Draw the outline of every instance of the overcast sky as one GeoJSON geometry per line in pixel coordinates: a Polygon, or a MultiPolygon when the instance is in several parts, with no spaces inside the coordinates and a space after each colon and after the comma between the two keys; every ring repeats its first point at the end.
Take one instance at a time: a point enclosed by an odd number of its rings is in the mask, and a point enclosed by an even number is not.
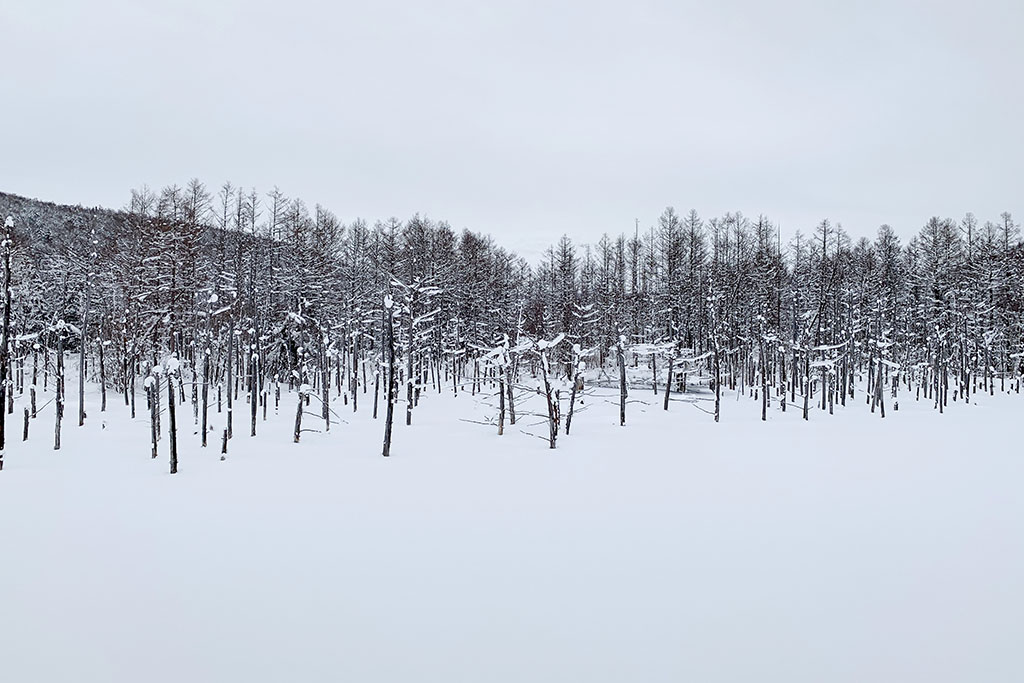
{"type": "Polygon", "coordinates": [[[531,258],[564,232],[581,241],[652,225],[666,205],[711,216],[737,210],[781,223],[784,236],[828,217],[855,235],[872,235],[883,221],[907,237],[933,215],[995,219],[1004,209],[1023,214],[1024,93],[1022,89],[1024,3],[1018,1],[930,2],[887,1],[551,2],[260,2],[242,1],[0,2],[0,190],[58,202],[123,207],[133,186],[183,183],[196,176],[214,188],[225,180],[264,191],[273,187],[331,209],[343,220],[422,214],[491,235],[531,258]]]}

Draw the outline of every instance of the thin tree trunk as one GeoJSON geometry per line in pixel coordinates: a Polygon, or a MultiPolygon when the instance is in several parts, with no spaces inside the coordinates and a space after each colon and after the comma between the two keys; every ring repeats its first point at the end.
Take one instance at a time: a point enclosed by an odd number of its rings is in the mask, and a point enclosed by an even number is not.
{"type": "Polygon", "coordinates": [[[154,459],[158,457],[158,433],[159,393],[156,389],[156,382],[151,385],[146,387],[147,395],[149,398],[150,407],[151,437],[151,458],[154,459]]]}
{"type": "Polygon", "coordinates": [[[386,320],[385,326],[387,353],[387,378],[386,397],[387,403],[386,407],[385,426],[383,449],[383,456],[388,457],[390,453],[394,411],[395,393],[395,353],[393,312],[390,299],[385,304],[386,310],[385,314],[386,320]]]}
{"type": "Polygon", "coordinates": [[[100,377],[101,405],[100,412],[105,412],[107,401],[105,367],[104,344],[101,338],[99,341],[99,365],[100,377]]]}
{"type": "Polygon", "coordinates": [[[176,474],[178,469],[177,439],[176,428],[176,413],[173,381],[174,377],[174,372],[167,372],[168,393],[169,397],[168,404],[168,418],[169,422],[168,426],[170,459],[170,474],[176,474]]]}
{"type": "Polygon", "coordinates": [[[674,374],[674,368],[675,350],[673,349],[668,358],[667,382],[665,388],[663,404],[663,410],[668,411],[669,407],[670,395],[674,374]]]}
{"type": "Polygon", "coordinates": [[[542,372],[548,416],[549,432],[549,448],[555,450],[558,430],[557,421],[557,413],[552,394],[552,390],[549,381],[549,371],[547,354],[547,350],[541,350],[541,362],[542,372]]]}
{"type": "Polygon", "coordinates": [[[55,429],[54,450],[60,450],[61,446],[61,424],[63,416],[65,399],[64,392],[64,364],[63,331],[59,331],[57,338],[55,386],[55,429]]]}
{"type": "Polygon", "coordinates": [[[714,347],[714,362],[715,384],[715,396],[714,419],[716,423],[720,421],[721,386],[721,375],[720,348],[717,338],[713,341],[714,347]]]}
{"type": "Polygon", "coordinates": [[[293,439],[294,443],[300,443],[301,426],[304,400],[304,394],[301,388],[299,389],[298,394],[297,410],[295,419],[293,439]]]}
{"type": "Polygon", "coordinates": [[[201,446],[205,448],[207,446],[208,424],[209,391],[210,377],[210,349],[207,347],[204,352],[202,375],[203,382],[201,396],[201,446]]]}
{"type": "Polygon", "coordinates": [[[620,334],[617,346],[617,350],[619,373],[619,385],[620,393],[619,397],[620,419],[620,426],[624,426],[626,422],[626,410],[627,390],[624,355],[624,337],[620,334]]]}
{"type": "Polygon", "coordinates": [[[259,364],[258,335],[255,333],[251,350],[251,357],[249,362],[251,387],[250,392],[251,437],[255,437],[257,433],[258,395],[260,390],[260,385],[258,380],[259,364]]]}
{"type": "Polygon", "coordinates": [[[512,364],[511,360],[505,367],[506,379],[506,389],[508,401],[509,417],[510,425],[516,425],[516,418],[514,398],[514,389],[512,381],[512,364]]]}
{"type": "MultiPolygon", "coordinates": [[[[498,428],[498,435],[502,436],[503,434],[506,410],[504,372],[502,368],[499,373],[499,405],[498,428]]],[[[571,418],[571,407],[570,409],[570,420],[571,418]]],[[[568,422],[567,424],[567,434],[568,432],[568,422]]]]}
{"type": "Polygon", "coordinates": [[[233,368],[235,359],[234,346],[234,321],[232,321],[229,327],[227,363],[227,375],[226,380],[227,384],[226,401],[226,431],[228,440],[232,437],[233,409],[234,382],[233,377],[233,368]]]}

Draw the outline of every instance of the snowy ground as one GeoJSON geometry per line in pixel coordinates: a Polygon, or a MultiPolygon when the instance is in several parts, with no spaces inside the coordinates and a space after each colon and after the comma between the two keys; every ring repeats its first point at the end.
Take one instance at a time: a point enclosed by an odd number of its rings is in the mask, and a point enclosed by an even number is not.
{"type": "Polygon", "coordinates": [[[159,460],[150,460],[146,419],[130,422],[116,396],[103,416],[92,405],[86,427],[77,428],[77,400],[69,400],[63,451],[52,452],[52,409],[35,419],[27,446],[20,441],[20,406],[0,482],[0,681],[140,682],[265,681],[1024,681],[1024,469],[1018,433],[1023,396],[979,397],[977,406],[956,405],[939,417],[926,402],[904,401],[883,421],[859,402],[831,418],[816,411],[808,424],[793,410],[762,425],[756,403],[727,395],[721,424],[681,401],[665,414],[648,393],[635,392],[627,426],[620,429],[614,403],[592,397],[556,451],[516,427],[500,437],[477,421],[485,411],[467,394],[424,397],[410,428],[397,423],[392,459],[380,458],[381,422],[370,419],[370,400],[328,434],[306,433],[301,444],[291,444],[292,396],[251,441],[241,412],[227,462],[219,461],[219,442],[202,452],[184,405],[180,474],[167,475],[166,439],[159,460]]]}

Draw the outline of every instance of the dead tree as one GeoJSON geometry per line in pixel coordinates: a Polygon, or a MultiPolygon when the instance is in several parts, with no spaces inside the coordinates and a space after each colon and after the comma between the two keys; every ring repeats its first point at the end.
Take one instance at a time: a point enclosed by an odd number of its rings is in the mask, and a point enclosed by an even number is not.
{"type": "MultiPolygon", "coordinates": [[[[321,416],[325,424],[325,431],[330,431],[330,351],[329,336],[324,329],[321,340],[321,416]]],[[[353,402],[355,399],[353,391],[353,402]]]]}
{"type": "Polygon", "coordinates": [[[619,372],[619,386],[620,394],[619,398],[620,418],[620,426],[624,426],[626,422],[626,402],[628,394],[627,389],[625,366],[625,353],[626,339],[620,328],[616,345],[616,349],[619,372]]]}
{"type": "Polygon", "coordinates": [[[105,346],[105,342],[100,338],[98,345],[98,354],[100,378],[101,404],[100,412],[105,412],[107,400],[106,383],[105,358],[104,350],[105,346]]]}
{"type": "Polygon", "coordinates": [[[488,355],[493,361],[498,379],[499,412],[498,421],[498,436],[503,435],[506,415],[506,392],[507,370],[510,361],[509,356],[509,339],[507,334],[505,334],[500,345],[488,355]]]}
{"type": "Polygon", "coordinates": [[[679,345],[677,341],[673,341],[669,346],[667,355],[668,369],[667,381],[664,395],[663,408],[666,412],[669,408],[670,394],[673,380],[675,360],[678,353],[679,345]]]}
{"type": "Polygon", "coordinates": [[[550,371],[548,351],[558,345],[564,339],[564,334],[559,334],[556,338],[550,341],[541,340],[537,344],[537,352],[540,356],[543,382],[548,415],[549,437],[549,448],[555,450],[559,424],[557,400],[553,394],[549,379],[550,371]]]}
{"type": "Polygon", "coordinates": [[[205,448],[207,446],[208,426],[209,390],[209,385],[211,380],[210,365],[210,360],[211,350],[207,344],[203,351],[203,358],[202,377],[203,381],[201,395],[201,446],[205,448]]]}
{"type": "Polygon", "coordinates": [[[505,379],[505,388],[507,395],[508,403],[509,421],[510,425],[515,425],[516,419],[514,395],[512,359],[510,358],[509,362],[504,369],[505,379]]]}
{"type": "Polygon", "coordinates": [[[156,459],[158,456],[157,443],[158,445],[158,424],[159,402],[159,393],[157,390],[157,378],[151,374],[145,381],[145,388],[150,408],[151,459],[156,459]]]}
{"type": "Polygon", "coordinates": [[[758,315],[759,331],[759,340],[758,349],[759,355],[758,362],[761,384],[761,420],[766,422],[769,394],[769,383],[767,367],[767,356],[765,346],[766,339],[765,324],[765,319],[763,315],[758,315]]]}
{"type": "Polygon", "coordinates": [[[170,474],[176,474],[178,469],[177,437],[176,430],[176,413],[174,391],[174,378],[178,371],[177,359],[173,359],[169,365],[166,373],[169,396],[168,403],[168,426],[170,461],[170,474]]]}
{"type": "Polygon", "coordinates": [[[66,324],[61,320],[55,328],[57,338],[55,378],[55,427],[54,450],[61,450],[61,425],[64,411],[65,399],[64,354],[63,338],[66,324]]]}
{"type": "Polygon", "coordinates": [[[250,358],[249,362],[250,380],[250,397],[251,437],[256,437],[257,412],[258,410],[258,396],[260,388],[259,373],[262,368],[260,368],[260,352],[258,331],[255,326],[251,329],[252,337],[250,348],[250,358]]]}
{"type": "Polygon", "coordinates": [[[86,366],[87,360],[86,352],[87,348],[89,315],[91,304],[91,294],[93,275],[93,264],[97,257],[95,230],[92,230],[90,242],[93,250],[90,255],[90,260],[88,265],[85,279],[84,302],[80,340],[79,385],[79,426],[83,426],[86,415],[84,403],[86,366]]]}
{"type": "Polygon", "coordinates": [[[234,348],[234,323],[233,319],[229,327],[228,338],[227,363],[227,373],[226,380],[227,384],[226,401],[226,433],[229,440],[232,436],[234,384],[233,379],[233,369],[235,357],[234,348]]]}
{"type": "Polygon", "coordinates": [[[572,351],[572,387],[570,393],[570,399],[566,422],[566,428],[565,432],[567,436],[570,431],[577,394],[583,387],[583,375],[586,365],[583,358],[590,353],[582,350],[579,344],[574,344],[572,351]]]}
{"type": "Polygon", "coordinates": [[[298,390],[298,405],[295,420],[293,438],[294,443],[300,443],[301,425],[304,403],[308,389],[307,385],[301,384],[298,390]]]}
{"type": "Polygon", "coordinates": [[[388,457],[390,453],[395,401],[395,369],[394,312],[394,302],[390,295],[386,295],[384,299],[384,338],[387,356],[387,376],[386,397],[387,403],[386,410],[383,449],[383,456],[388,457]]]}

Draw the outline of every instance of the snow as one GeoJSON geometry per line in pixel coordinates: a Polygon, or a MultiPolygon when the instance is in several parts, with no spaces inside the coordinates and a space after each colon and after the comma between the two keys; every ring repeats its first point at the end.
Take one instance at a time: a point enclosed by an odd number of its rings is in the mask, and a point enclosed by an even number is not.
{"type": "MultiPolygon", "coordinates": [[[[91,395],[84,428],[65,421],[63,450],[52,451],[53,403],[32,422],[30,440],[10,442],[0,480],[0,663],[4,681],[581,681],[1024,681],[1024,507],[1017,417],[1022,397],[977,395],[977,405],[950,404],[943,416],[906,394],[883,421],[858,400],[832,417],[815,409],[808,423],[773,406],[764,424],[754,400],[728,401],[719,425],[699,409],[707,394],[676,395],[667,414],[650,390],[631,389],[628,425],[619,428],[615,389],[593,388],[554,452],[538,439],[543,397],[533,396],[504,436],[481,424],[495,413],[467,384],[457,398],[425,392],[410,427],[396,423],[392,458],[380,458],[382,422],[370,419],[371,394],[360,395],[360,413],[334,400],[331,432],[309,432],[292,444],[293,402],[284,400],[252,440],[238,411],[227,460],[220,462],[219,437],[201,450],[188,403],[179,407],[180,473],[168,475],[166,433],[156,461],[149,458],[149,425],[142,394],[137,421],[113,394],[106,414],[91,395]]],[[[303,424],[320,430],[319,406],[310,406],[303,424]]],[[[225,414],[210,415],[218,435],[225,414]]]]}
{"type": "Polygon", "coordinates": [[[560,333],[551,340],[540,340],[536,342],[536,346],[539,351],[544,351],[548,349],[556,347],[565,337],[564,333],[560,333]]]}

